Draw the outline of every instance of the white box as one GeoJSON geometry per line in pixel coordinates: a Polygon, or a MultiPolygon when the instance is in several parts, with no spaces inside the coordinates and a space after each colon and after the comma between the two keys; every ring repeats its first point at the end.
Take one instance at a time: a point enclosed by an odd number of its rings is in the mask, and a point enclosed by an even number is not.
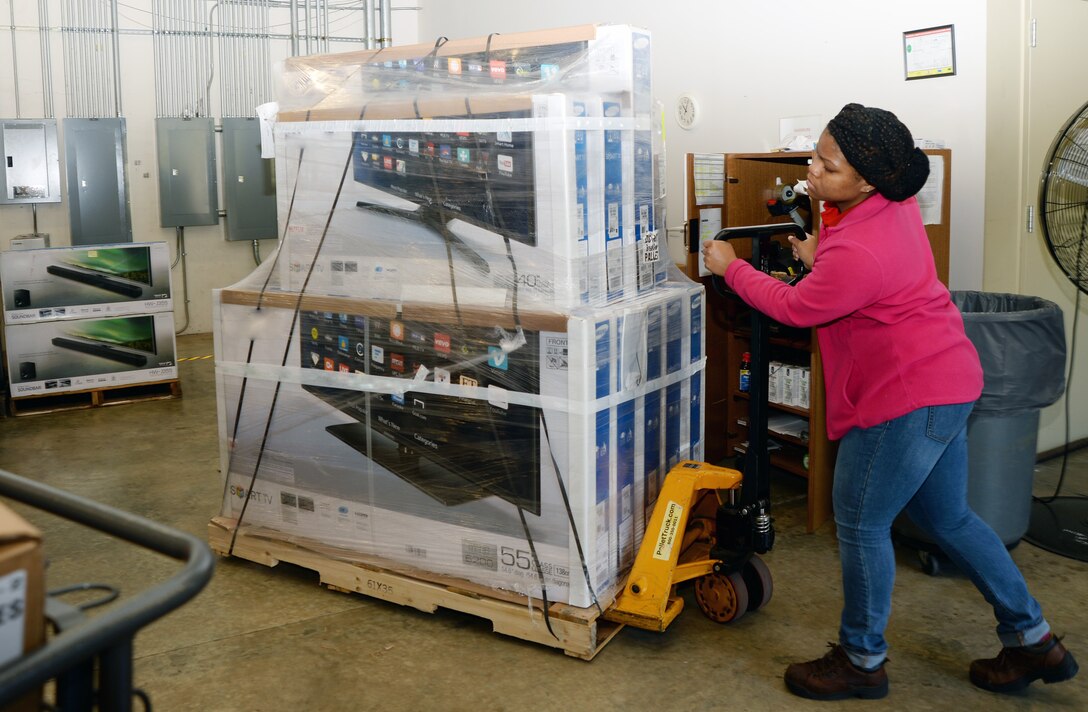
{"type": "Polygon", "coordinates": [[[273,286],[284,290],[392,300],[429,299],[495,308],[514,303],[565,308],[603,301],[605,263],[593,239],[602,231],[603,131],[587,127],[583,114],[598,112],[599,100],[556,94],[538,94],[511,102],[522,107],[485,118],[342,122],[336,131],[321,130],[304,123],[277,124],[279,181],[288,188],[280,194],[281,227],[288,238],[273,286]],[[460,179],[419,180],[424,171],[462,172],[460,179]]]}
{"type": "Polygon", "coordinates": [[[154,314],[121,316],[95,319],[58,320],[10,325],[5,330],[7,362],[11,397],[21,397],[164,381],[177,379],[176,352],[173,312],[159,312],[154,314]]]}
{"type": "Polygon", "coordinates": [[[11,324],[67,319],[172,311],[170,261],[169,246],[163,242],[150,243],[129,243],[95,246],[79,246],[0,252],[0,281],[3,285],[4,322],[11,324]]]}
{"type": "Polygon", "coordinates": [[[768,401],[771,403],[782,403],[784,388],[783,384],[785,372],[783,363],[778,361],[770,361],[768,371],[768,401]]]}
{"type": "Polygon", "coordinates": [[[10,248],[12,250],[43,249],[50,247],[50,235],[43,233],[33,233],[31,234],[20,235],[11,239],[10,248]]]}
{"type": "MultiPolygon", "coordinates": [[[[545,573],[549,600],[584,606],[610,598],[634,556],[664,465],[660,416],[668,389],[676,420],[670,442],[678,460],[690,452],[694,433],[686,403],[702,362],[691,365],[684,299],[698,297],[695,313],[702,314],[702,290],[661,290],[630,304],[611,305],[564,318],[565,331],[526,331],[525,351],[509,351],[509,373],[535,372],[534,380],[484,385],[499,343],[490,344],[484,364],[482,346],[465,347],[465,333],[500,333],[490,326],[464,332],[416,320],[410,304],[399,317],[302,311],[298,325],[291,329],[292,310],[218,305],[216,354],[220,373],[220,423],[224,472],[230,472],[223,513],[236,516],[247,500],[246,521],[389,559],[400,564],[539,596],[535,565],[525,568],[528,545],[522,514],[545,573]],[[444,411],[432,399],[441,396],[489,402],[500,438],[515,449],[520,472],[538,472],[538,497],[520,501],[492,479],[478,498],[457,502],[457,488],[433,491],[437,470],[476,469],[459,477],[477,478],[487,466],[482,458],[494,444],[450,456],[450,438],[429,434],[416,442],[408,438],[407,413],[436,418],[444,411]],[[428,457],[430,465],[397,474],[397,459],[377,441],[391,439],[389,428],[398,428],[401,457],[405,442],[437,443],[447,455],[428,457]],[[539,408],[541,428],[529,445],[500,418],[520,405],[539,408]],[[667,373],[658,354],[658,377],[648,379],[646,335],[652,330],[675,337],[655,348],[673,353],[673,370],[667,373]],[[436,357],[435,348],[463,354],[481,376],[462,370],[451,356],[436,357]],[[678,323],[649,327],[651,313],[664,316],[666,301],[678,323]],[[251,479],[267,424],[269,434],[256,480],[251,479]],[[298,333],[288,348],[288,372],[281,370],[283,339],[298,333]],[[357,423],[381,421],[378,433],[358,432],[357,423]],[[658,410],[656,421],[645,427],[647,400],[658,410]],[[432,485],[411,481],[425,470],[432,485]],[[365,447],[348,445],[352,438],[369,438],[365,447]],[[461,385],[458,372],[481,386],[461,385]],[[591,595],[582,572],[587,571],[595,589],[591,595]],[[653,479],[648,503],[646,477],[653,479]],[[472,460],[459,467],[456,457],[472,460]]],[[[443,433],[439,421],[431,419],[428,432],[443,433]]],[[[474,412],[462,404],[460,418],[474,412]]]]}

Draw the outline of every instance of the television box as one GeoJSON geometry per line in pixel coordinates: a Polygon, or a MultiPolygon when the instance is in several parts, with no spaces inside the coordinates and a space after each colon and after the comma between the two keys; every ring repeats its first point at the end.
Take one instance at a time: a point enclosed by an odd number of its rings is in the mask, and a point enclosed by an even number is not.
{"type": "Polygon", "coordinates": [[[5,323],[14,324],[54,320],[171,311],[170,255],[167,243],[131,243],[96,246],[78,246],[28,250],[14,250],[0,253],[0,279],[2,283],[5,323]]]}
{"type": "Polygon", "coordinates": [[[600,101],[554,93],[504,98],[490,103],[487,115],[463,115],[425,120],[364,120],[330,127],[288,122],[277,125],[280,198],[286,244],[278,261],[277,283],[285,290],[379,299],[426,299],[501,308],[513,304],[562,309],[623,298],[623,285],[605,294],[606,254],[619,266],[625,256],[634,272],[634,229],[629,229],[627,243],[605,251],[605,156],[600,101]]]}
{"type": "Polygon", "coordinates": [[[654,204],[650,34],[628,26],[588,26],[454,41],[437,48],[431,45],[290,59],[285,66],[275,130],[281,225],[286,241],[271,288],[367,298],[447,301],[488,307],[516,305],[561,309],[628,298],[664,282],[668,258],[657,249],[654,204]]]}
{"type": "MultiPolygon", "coordinates": [[[[524,313],[520,333],[507,313],[462,313],[463,326],[456,326],[449,305],[403,305],[399,311],[374,301],[304,297],[296,317],[292,301],[267,295],[259,311],[252,292],[217,291],[216,348],[223,471],[227,473],[223,513],[248,523],[381,558],[418,571],[459,577],[490,587],[541,596],[535,550],[550,600],[586,606],[610,600],[633,553],[635,520],[645,517],[647,490],[656,496],[657,480],[666,467],[663,419],[666,389],[676,387],[679,395],[703,366],[702,362],[649,379],[644,369],[649,309],[686,299],[686,289],[658,291],[641,300],[566,315],[524,313]],[[659,406],[650,430],[634,413],[647,396],[659,406]],[[644,449],[636,469],[635,442],[644,449]]],[[[691,348],[684,324],[655,332],[664,349],[684,353],[691,348]]],[[[676,407],[674,415],[689,440],[675,443],[677,456],[690,454],[690,411],[676,407]]],[[[684,311],[676,307],[672,317],[684,320],[684,311]]]]}
{"type": "MultiPolygon", "coordinates": [[[[0,667],[12,662],[41,646],[45,640],[44,609],[44,563],[40,532],[7,506],[0,501],[0,609],[4,614],[0,619],[0,667]]],[[[41,700],[40,689],[27,694],[5,709],[34,711],[39,709],[41,700]]]]}
{"type": "Polygon", "coordinates": [[[289,58],[284,64],[278,93],[279,121],[332,121],[357,120],[375,97],[400,95],[410,101],[433,92],[468,93],[478,95],[550,92],[624,95],[638,116],[649,116],[653,111],[651,76],[651,38],[648,31],[632,26],[600,24],[455,39],[438,46],[429,43],[341,53],[289,58]]]}
{"type": "Polygon", "coordinates": [[[10,325],[5,328],[7,364],[11,397],[17,397],[95,389],[176,379],[177,373],[173,312],[92,319],[72,319],[10,325]]]}

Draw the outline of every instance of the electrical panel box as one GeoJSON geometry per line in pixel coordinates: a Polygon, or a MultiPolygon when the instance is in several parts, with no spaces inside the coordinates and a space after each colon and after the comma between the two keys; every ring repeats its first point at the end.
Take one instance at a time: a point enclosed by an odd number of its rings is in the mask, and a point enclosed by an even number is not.
{"type": "Polygon", "coordinates": [[[72,245],[93,245],[132,242],[129,196],[125,164],[127,131],[125,118],[69,118],[64,120],[65,152],[71,237],[72,245]]]}
{"type": "Polygon", "coordinates": [[[260,123],[257,118],[223,118],[222,123],[223,157],[224,163],[224,199],[226,206],[227,240],[278,239],[275,174],[274,160],[261,157],[260,123]]]}
{"type": "Polygon", "coordinates": [[[20,119],[4,119],[0,132],[0,143],[5,167],[0,176],[0,204],[57,203],[61,201],[57,124],[55,119],[24,120],[20,119]]]}
{"type": "Polygon", "coordinates": [[[160,118],[155,121],[158,152],[160,207],[160,223],[162,227],[204,226],[218,224],[218,194],[213,119],[208,116],[188,119],[174,118],[160,118]]]}

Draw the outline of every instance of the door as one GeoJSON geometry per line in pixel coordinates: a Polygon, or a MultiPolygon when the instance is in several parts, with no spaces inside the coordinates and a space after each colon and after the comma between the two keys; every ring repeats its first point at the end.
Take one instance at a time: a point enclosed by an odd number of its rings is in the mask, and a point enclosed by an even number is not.
{"type": "MultiPolygon", "coordinates": [[[[1025,100],[1024,174],[1022,204],[1034,211],[1032,225],[1022,224],[1018,280],[1018,293],[1038,296],[1058,303],[1065,315],[1067,339],[1072,336],[1076,289],[1054,262],[1047,250],[1038,217],[1040,183],[1054,138],[1074,113],[1088,101],[1088,44],[1085,40],[1085,31],[1088,27],[1088,0],[1032,0],[1029,9],[1028,25],[1029,33],[1024,94],[1025,100]]],[[[1088,435],[1088,372],[1083,359],[1073,379],[1070,406],[1071,440],[1075,441],[1088,435]]],[[[1064,403],[1064,399],[1042,411],[1038,450],[1047,451],[1061,446],[1065,440],[1064,403]]],[[[1085,326],[1088,300],[1083,294],[1078,317],[1085,326]]]]}

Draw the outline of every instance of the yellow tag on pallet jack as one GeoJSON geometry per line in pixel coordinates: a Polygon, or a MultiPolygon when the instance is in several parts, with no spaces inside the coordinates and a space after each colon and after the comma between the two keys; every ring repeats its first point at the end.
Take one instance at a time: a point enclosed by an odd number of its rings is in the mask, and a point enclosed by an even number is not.
{"type": "Polygon", "coordinates": [[[674,501],[669,501],[660,529],[656,545],[654,549],[653,558],[666,561],[670,560],[673,547],[675,543],[680,521],[685,507],[674,501]]]}

